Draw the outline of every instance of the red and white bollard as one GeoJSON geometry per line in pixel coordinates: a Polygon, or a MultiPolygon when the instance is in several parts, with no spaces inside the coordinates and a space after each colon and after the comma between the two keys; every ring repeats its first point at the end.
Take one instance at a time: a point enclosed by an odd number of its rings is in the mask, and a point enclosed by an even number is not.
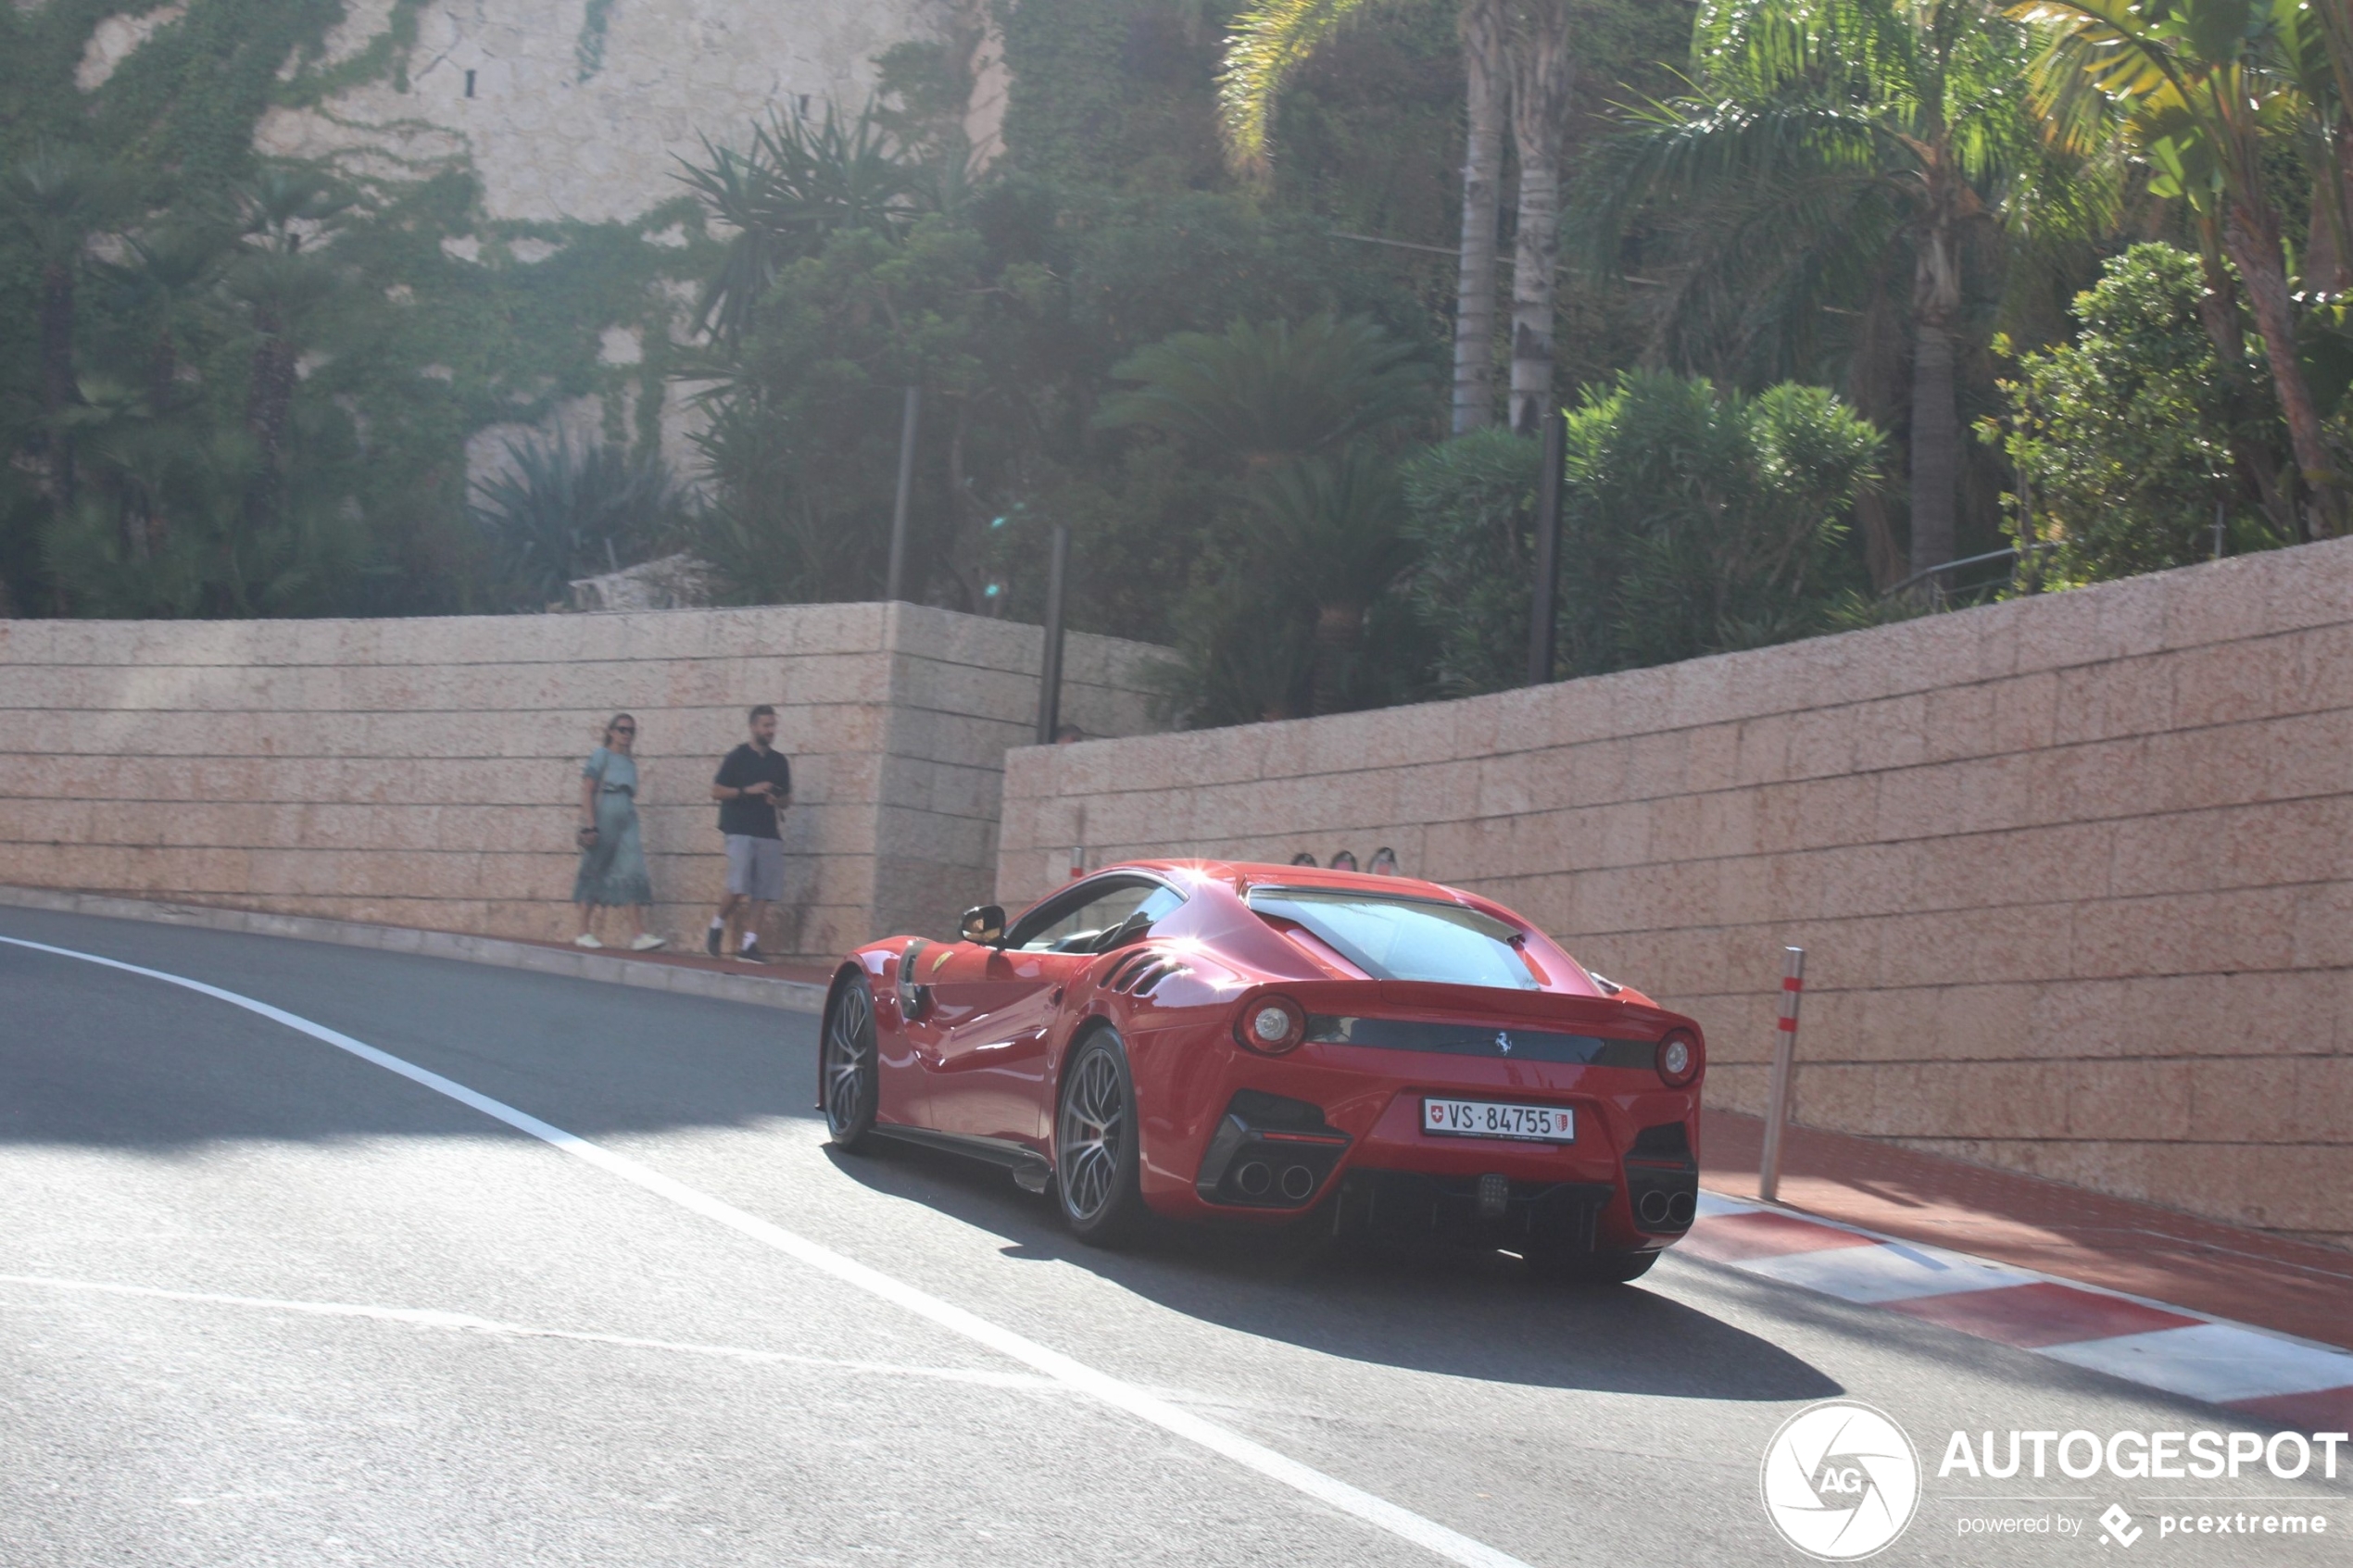
{"type": "Polygon", "coordinates": [[[1075,846],[1071,848],[1068,873],[1069,880],[1078,880],[1086,874],[1085,863],[1086,859],[1084,846],[1075,846]]]}
{"type": "Polygon", "coordinates": [[[1789,1114],[1794,1063],[1794,1047],[1803,987],[1805,951],[1802,947],[1785,947],[1785,969],[1773,1052],[1759,1175],[1759,1198],[1766,1202],[1776,1202],[1783,1136],[1789,1114]]]}

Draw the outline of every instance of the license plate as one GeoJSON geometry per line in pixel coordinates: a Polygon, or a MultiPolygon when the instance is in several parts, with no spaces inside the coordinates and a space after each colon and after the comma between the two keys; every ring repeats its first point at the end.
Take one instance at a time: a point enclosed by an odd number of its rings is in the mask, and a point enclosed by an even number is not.
{"type": "Polygon", "coordinates": [[[1505,1138],[1563,1143],[1574,1141],[1573,1113],[1570,1108],[1472,1100],[1425,1098],[1422,1103],[1422,1126],[1428,1135],[1505,1138]]]}

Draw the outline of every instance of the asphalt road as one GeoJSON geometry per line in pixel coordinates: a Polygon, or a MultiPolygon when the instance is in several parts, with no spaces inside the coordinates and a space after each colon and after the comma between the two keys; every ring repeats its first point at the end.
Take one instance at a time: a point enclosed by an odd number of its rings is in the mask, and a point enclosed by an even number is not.
{"type": "MultiPolygon", "coordinates": [[[[0,1562],[11,1568],[250,1563],[520,1564],[1427,1564],[1444,1561],[1413,1536],[1422,1520],[1528,1564],[1793,1562],[1758,1503],[1759,1456],[1781,1421],[1818,1399],[1867,1399],[1909,1432],[1931,1473],[1916,1519],[1883,1562],[2049,1562],[2124,1553],[2083,1533],[1961,1537],[1963,1517],[2093,1517],[2113,1500],[2148,1520],[2155,1483],[1935,1480],[1950,1430],[2230,1428],[2229,1417],[1916,1322],[1672,1256],[1637,1286],[1579,1293],[1535,1285],[1509,1259],[1310,1261],[1249,1239],[1181,1234],[1119,1255],[1082,1248],[1002,1175],[925,1155],[831,1156],[812,1110],[812,1019],[488,968],[264,938],[5,909],[0,933],[200,980],[353,1037],[657,1173],[634,1182],[286,1024],[157,980],[0,944],[0,1562]],[[1397,1511],[1369,1521],[1280,1472],[1290,1462],[1397,1511]],[[1119,1387],[1211,1424],[1209,1440],[1120,1407],[1119,1387]],[[853,1262],[838,1269],[761,1238],[760,1221],[853,1262]],[[1011,1333],[1078,1368],[1008,1355],[989,1334],[1011,1333]],[[1281,1458],[1255,1467],[1215,1447],[1221,1432],[1281,1458]]],[[[2345,1562],[2352,1474],[2334,1482],[2207,1484],[2205,1509],[2301,1510],[2330,1516],[2327,1538],[2139,1538],[2129,1557],[2205,1564],[2345,1562]]]]}

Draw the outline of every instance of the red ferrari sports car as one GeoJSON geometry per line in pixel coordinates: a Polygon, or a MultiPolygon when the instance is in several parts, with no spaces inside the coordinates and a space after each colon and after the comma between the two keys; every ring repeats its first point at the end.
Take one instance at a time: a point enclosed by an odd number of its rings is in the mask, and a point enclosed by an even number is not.
{"type": "Polygon", "coordinates": [[[1592,974],[1531,923],[1478,896],[1421,881],[1299,867],[1185,860],[1122,863],[1068,884],[1008,922],[996,905],[967,911],[961,941],[899,936],[866,945],[845,960],[829,989],[821,1038],[818,1098],[833,1143],[850,1149],[885,1136],[946,1148],[1002,1164],[1029,1191],[1052,1190],[1065,1222],[1084,1240],[1114,1243],[1151,1211],[1175,1219],[1327,1223],[1337,1234],[1410,1230],[1515,1252],[1547,1277],[1620,1282],[1636,1276],[1692,1223],[1704,1042],[1697,1025],[1634,991],[1592,974]]]}

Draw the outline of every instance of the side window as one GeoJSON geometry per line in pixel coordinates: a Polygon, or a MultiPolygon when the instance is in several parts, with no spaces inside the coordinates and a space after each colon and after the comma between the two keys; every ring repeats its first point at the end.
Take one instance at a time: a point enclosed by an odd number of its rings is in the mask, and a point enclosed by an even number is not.
{"type": "Polygon", "coordinates": [[[1023,919],[1010,935],[1008,946],[1026,951],[1090,951],[1140,908],[1150,919],[1158,919],[1182,903],[1182,896],[1156,883],[1139,879],[1093,886],[1051,902],[1023,919]]]}

